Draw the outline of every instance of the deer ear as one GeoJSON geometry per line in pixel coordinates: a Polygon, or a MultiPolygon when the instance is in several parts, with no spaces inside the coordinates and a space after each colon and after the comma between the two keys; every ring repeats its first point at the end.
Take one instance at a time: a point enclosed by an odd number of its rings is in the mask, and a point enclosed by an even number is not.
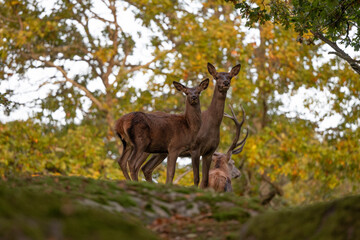
{"type": "Polygon", "coordinates": [[[219,152],[215,152],[214,151],[213,156],[219,156],[221,154],[219,152]]]}
{"type": "Polygon", "coordinates": [[[206,78],[206,79],[202,81],[199,85],[201,91],[205,90],[205,88],[206,90],[209,84],[209,78],[206,78]]]}
{"type": "Polygon", "coordinates": [[[230,73],[231,77],[235,77],[239,72],[241,68],[241,64],[239,64],[235,66],[231,69],[230,73]]]}
{"type": "Polygon", "coordinates": [[[180,83],[175,81],[173,81],[173,84],[177,90],[182,92],[186,93],[186,91],[187,87],[186,87],[180,83]]]}
{"type": "Polygon", "coordinates": [[[214,66],[210,63],[207,64],[208,71],[214,78],[216,74],[216,70],[214,66]]]}

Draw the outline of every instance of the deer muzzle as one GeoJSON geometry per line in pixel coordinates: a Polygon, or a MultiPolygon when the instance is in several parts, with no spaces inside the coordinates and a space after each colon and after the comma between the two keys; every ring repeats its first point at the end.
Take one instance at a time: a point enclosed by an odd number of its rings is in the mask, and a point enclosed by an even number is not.
{"type": "Polygon", "coordinates": [[[190,99],[190,103],[193,104],[197,104],[198,100],[199,99],[195,96],[192,96],[190,99]]]}

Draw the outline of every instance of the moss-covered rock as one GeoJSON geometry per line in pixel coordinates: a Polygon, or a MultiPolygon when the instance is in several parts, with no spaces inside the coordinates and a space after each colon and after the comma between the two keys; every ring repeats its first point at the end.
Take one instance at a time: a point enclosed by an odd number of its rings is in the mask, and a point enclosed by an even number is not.
{"type": "MultiPolygon", "coordinates": [[[[101,208],[88,207],[77,200],[92,196],[91,192],[95,193],[93,198],[101,201],[98,195],[103,195],[105,191],[101,191],[92,180],[76,178],[71,179],[57,178],[43,178],[41,179],[15,179],[0,183],[0,239],[158,239],[155,235],[144,227],[142,223],[130,217],[124,213],[106,211],[101,208]],[[95,188],[84,188],[91,181],[95,188]]],[[[120,201],[123,203],[128,204],[127,201],[120,201]]]]}
{"type": "Polygon", "coordinates": [[[0,182],[0,239],[47,239],[51,238],[56,239],[157,239],[156,235],[148,230],[146,226],[162,236],[166,234],[165,238],[179,236],[183,239],[191,238],[200,239],[207,239],[211,236],[215,239],[220,239],[227,234],[232,235],[237,232],[241,224],[249,219],[253,213],[260,213],[262,209],[257,200],[241,198],[231,193],[220,194],[210,191],[204,191],[197,188],[139,182],[111,181],[96,180],[80,177],[60,177],[41,177],[8,179],[0,182]],[[218,228],[226,232],[213,231],[218,228]]]}
{"type": "Polygon", "coordinates": [[[241,234],[240,239],[262,240],[266,239],[277,240],[287,239],[288,240],[308,239],[313,240],[333,240],[360,239],[360,196],[353,196],[331,202],[322,203],[300,208],[284,210],[277,212],[267,212],[251,219],[243,228],[241,234]]]}

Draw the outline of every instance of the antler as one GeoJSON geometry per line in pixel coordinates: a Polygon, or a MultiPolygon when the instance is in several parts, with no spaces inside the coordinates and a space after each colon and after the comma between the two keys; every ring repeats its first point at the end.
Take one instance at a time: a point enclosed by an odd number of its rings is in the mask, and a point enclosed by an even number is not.
{"type": "Polygon", "coordinates": [[[231,154],[237,154],[241,152],[242,151],[245,144],[246,140],[248,136],[248,128],[247,131],[245,138],[238,143],[238,142],[240,135],[242,126],[245,120],[245,112],[242,106],[240,105],[242,112],[243,117],[241,122],[238,121],[231,105],[229,104],[232,114],[232,116],[226,113],[224,113],[224,116],[229,118],[233,120],[236,126],[236,133],[232,144],[229,148],[226,155],[231,156],[231,154]]]}

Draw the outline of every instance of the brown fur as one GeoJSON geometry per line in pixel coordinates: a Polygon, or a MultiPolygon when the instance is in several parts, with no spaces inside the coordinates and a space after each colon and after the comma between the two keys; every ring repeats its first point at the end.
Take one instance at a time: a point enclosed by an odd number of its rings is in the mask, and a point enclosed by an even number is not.
{"type": "Polygon", "coordinates": [[[215,191],[219,192],[223,192],[228,190],[228,186],[227,186],[230,179],[230,173],[228,165],[228,160],[226,154],[216,153],[213,156],[214,167],[209,173],[209,187],[214,189],[215,191]]]}
{"type": "Polygon", "coordinates": [[[130,179],[127,170],[127,164],[129,164],[130,171],[132,180],[138,181],[138,170],[141,166],[143,157],[149,155],[149,153],[169,153],[167,176],[167,183],[171,183],[173,179],[174,175],[177,157],[180,153],[189,149],[195,138],[201,126],[201,114],[199,98],[200,92],[207,88],[209,80],[207,79],[201,82],[199,86],[192,88],[188,88],[179,83],[173,82],[176,89],[185,93],[187,95],[185,113],[180,115],[157,112],[151,113],[135,112],[127,114],[122,117],[116,122],[115,129],[123,143],[123,153],[118,162],[126,178],[130,179]]]}
{"type": "Polygon", "coordinates": [[[224,172],[219,169],[214,169],[216,170],[211,170],[209,174],[209,187],[214,189],[217,192],[224,192],[226,188],[227,180],[229,177],[224,172]]]}
{"type": "Polygon", "coordinates": [[[243,109],[243,118],[241,123],[238,122],[234,113],[230,106],[232,112],[232,116],[225,114],[225,115],[233,120],[236,126],[236,133],[232,143],[228,150],[226,154],[217,152],[213,153],[212,160],[214,166],[209,173],[209,187],[213,189],[218,192],[232,192],[231,179],[232,177],[236,177],[240,175],[240,171],[236,169],[232,160],[231,159],[232,154],[237,154],[241,152],[246,141],[248,133],[243,140],[238,143],[239,137],[240,137],[241,129],[245,119],[245,114],[243,109]],[[237,170],[237,174],[235,174],[236,170],[237,170]]]}
{"type": "MultiPolygon", "coordinates": [[[[220,125],[222,121],[224,112],[224,108],[227,92],[230,87],[231,79],[239,73],[241,66],[240,64],[233,67],[230,72],[217,72],[215,68],[212,64],[208,63],[207,67],[210,74],[212,75],[216,82],[213,97],[209,108],[201,114],[202,124],[196,138],[195,143],[192,148],[191,151],[194,179],[194,185],[199,185],[199,165],[200,157],[201,155],[203,160],[202,177],[202,181],[201,186],[205,188],[208,184],[208,177],[212,156],[219,144],[220,138],[220,125]]],[[[152,182],[152,172],[167,156],[167,154],[153,154],[146,164],[141,168],[147,181],[152,182]]],[[[190,156],[189,152],[184,152],[179,156],[186,157],[190,156]]],[[[141,161],[145,162],[146,158],[141,161]]]]}

